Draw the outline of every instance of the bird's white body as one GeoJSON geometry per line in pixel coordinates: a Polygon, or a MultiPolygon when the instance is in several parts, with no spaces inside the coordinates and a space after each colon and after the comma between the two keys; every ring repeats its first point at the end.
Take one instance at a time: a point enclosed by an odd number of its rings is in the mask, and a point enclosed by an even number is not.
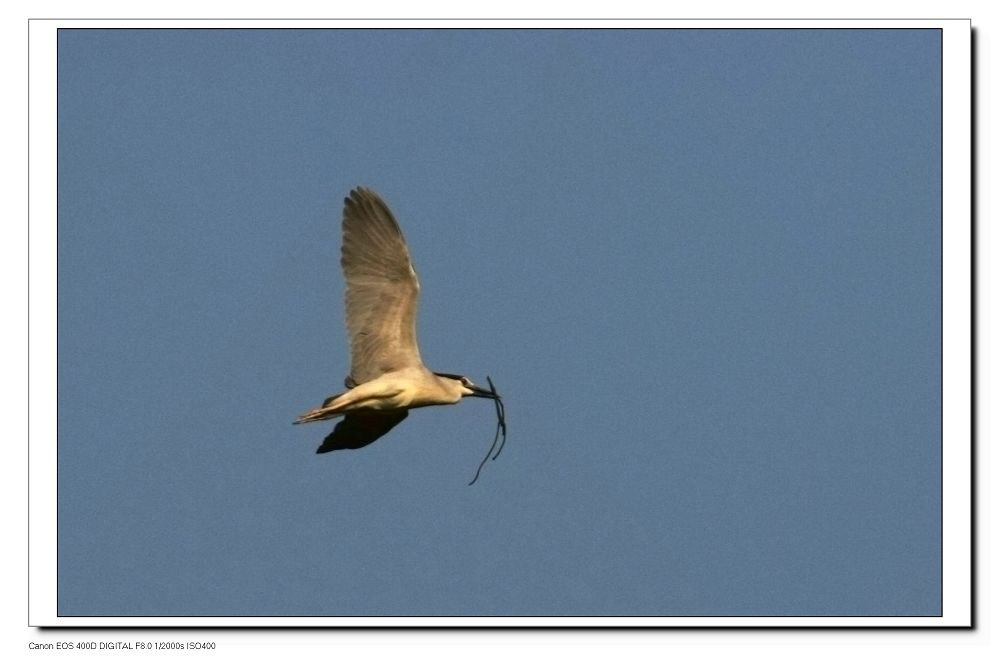
{"type": "Polygon", "coordinates": [[[460,381],[437,376],[423,367],[410,367],[389,372],[334,397],[322,407],[304,415],[301,420],[322,420],[351,410],[364,409],[379,411],[387,411],[457,403],[472,391],[463,387],[460,381]]]}

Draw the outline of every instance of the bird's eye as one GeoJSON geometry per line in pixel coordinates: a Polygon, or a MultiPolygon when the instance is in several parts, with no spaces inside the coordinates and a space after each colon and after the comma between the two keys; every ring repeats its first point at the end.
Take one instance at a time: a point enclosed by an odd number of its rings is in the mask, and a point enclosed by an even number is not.
{"type": "Polygon", "coordinates": [[[464,387],[470,388],[474,385],[473,384],[471,380],[465,377],[461,377],[461,381],[464,387]]]}

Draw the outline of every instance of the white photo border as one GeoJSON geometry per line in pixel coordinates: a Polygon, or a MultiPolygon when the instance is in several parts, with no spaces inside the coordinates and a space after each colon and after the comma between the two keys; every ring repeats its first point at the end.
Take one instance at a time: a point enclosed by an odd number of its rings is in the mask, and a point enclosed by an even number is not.
{"type": "Polygon", "coordinates": [[[52,627],[715,627],[973,627],[972,490],[972,176],[971,151],[972,129],[972,26],[968,19],[900,20],[553,20],[383,19],[293,20],[201,20],[32,19],[28,21],[29,79],[29,414],[28,469],[29,491],[29,625],[52,627]],[[346,28],[568,28],[924,28],[942,30],[942,615],[933,617],[743,617],[563,617],[541,616],[507,617],[301,617],[183,616],[59,617],[56,600],[57,571],[56,424],[50,405],[57,403],[57,311],[56,176],[57,30],[63,28],[346,28]]]}

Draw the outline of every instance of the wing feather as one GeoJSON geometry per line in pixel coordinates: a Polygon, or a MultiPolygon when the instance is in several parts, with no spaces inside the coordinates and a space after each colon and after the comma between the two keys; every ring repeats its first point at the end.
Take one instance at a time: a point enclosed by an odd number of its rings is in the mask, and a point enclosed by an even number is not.
{"type": "Polygon", "coordinates": [[[364,383],[391,371],[413,366],[422,366],[416,336],[416,315],[419,292],[419,284],[401,229],[387,206],[377,194],[369,189],[359,187],[351,191],[344,203],[342,256],[341,263],[346,283],[346,318],[351,350],[351,371],[345,382],[348,386],[364,383]]]}
{"type": "Polygon", "coordinates": [[[407,410],[387,411],[362,411],[348,412],[330,434],[326,437],[316,452],[320,454],[336,450],[361,448],[370,444],[385,434],[408,416],[407,410]]]}

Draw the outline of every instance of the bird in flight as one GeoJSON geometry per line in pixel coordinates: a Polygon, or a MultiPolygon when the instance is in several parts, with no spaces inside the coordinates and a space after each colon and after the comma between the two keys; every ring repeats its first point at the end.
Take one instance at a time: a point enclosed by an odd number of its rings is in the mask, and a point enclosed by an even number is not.
{"type": "Polygon", "coordinates": [[[315,452],[322,453],[343,449],[356,449],[371,444],[406,418],[410,409],[428,406],[454,404],[468,396],[492,399],[496,407],[497,427],[494,441],[469,485],[475,482],[486,461],[499,455],[506,438],[504,402],[488,376],[489,389],[478,386],[464,376],[429,371],[422,362],[416,338],[416,313],[420,287],[402,231],[387,205],[374,191],[360,186],[352,190],[344,202],[341,264],[346,282],[346,320],[351,352],[351,370],[345,381],[347,391],[329,397],[318,407],[300,416],[293,424],[321,421],[344,416],[315,452]]]}

